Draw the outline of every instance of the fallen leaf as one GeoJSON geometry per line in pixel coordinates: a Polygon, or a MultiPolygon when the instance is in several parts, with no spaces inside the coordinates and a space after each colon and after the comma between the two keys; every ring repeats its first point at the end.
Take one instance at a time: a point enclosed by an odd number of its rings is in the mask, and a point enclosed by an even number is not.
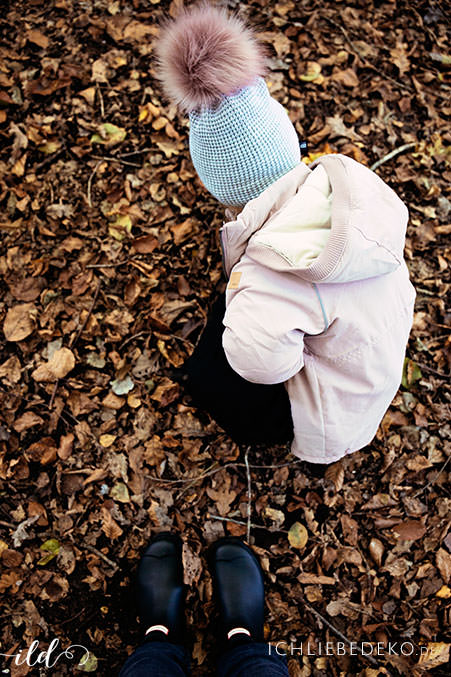
{"type": "Polygon", "coordinates": [[[38,382],[53,382],[66,376],[75,366],[75,357],[71,350],[64,347],[55,351],[48,362],[38,367],[32,373],[33,379],[38,382]]]}
{"type": "Polygon", "coordinates": [[[307,530],[304,525],[296,521],[290,528],[288,535],[288,540],[291,546],[300,549],[304,548],[308,540],[308,534],[307,530]]]}
{"type": "Polygon", "coordinates": [[[122,503],[129,503],[130,499],[129,493],[126,485],[121,482],[117,482],[111,490],[109,495],[114,499],[122,503]]]}
{"type": "Polygon", "coordinates": [[[393,530],[398,536],[401,541],[414,541],[419,539],[423,537],[426,532],[426,527],[422,522],[414,520],[407,520],[395,526],[394,525],[393,530]]]}
{"type": "Polygon", "coordinates": [[[128,374],[124,379],[111,381],[112,390],[115,395],[120,396],[125,395],[131,391],[134,387],[134,382],[128,374]]]}
{"type": "Polygon", "coordinates": [[[42,33],[38,30],[32,29],[27,32],[27,40],[40,47],[47,50],[49,43],[49,39],[42,33]]]}
{"type": "Polygon", "coordinates": [[[421,653],[418,663],[423,669],[431,670],[436,667],[444,664],[449,661],[451,644],[442,642],[429,642],[426,647],[426,651],[421,653]]]}
{"type": "Polygon", "coordinates": [[[3,330],[7,341],[16,342],[20,341],[28,337],[35,330],[35,320],[37,315],[37,311],[35,307],[32,303],[26,303],[11,307],[8,311],[3,326],[3,330]]]}
{"type": "Polygon", "coordinates": [[[60,547],[59,542],[55,539],[49,539],[43,543],[40,547],[41,550],[49,554],[46,555],[38,561],[38,565],[43,566],[47,564],[59,553],[60,547]]]}
{"type": "Polygon", "coordinates": [[[103,123],[99,129],[99,133],[92,135],[91,139],[91,143],[95,143],[102,144],[108,146],[116,145],[122,142],[126,137],[127,133],[125,129],[110,123],[103,123]]]}
{"type": "Polygon", "coordinates": [[[116,435],[106,434],[104,434],[100,436],[99,441],[100,445],[105,448],[109,447],[113,444],[116,439],[116,435]]]}

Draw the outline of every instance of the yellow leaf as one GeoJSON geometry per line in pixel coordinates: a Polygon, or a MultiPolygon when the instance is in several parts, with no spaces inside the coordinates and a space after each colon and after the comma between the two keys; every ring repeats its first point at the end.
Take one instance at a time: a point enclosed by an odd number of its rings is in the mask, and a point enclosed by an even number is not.
{"type": "Polygon", "coordinates": [[[315,81],[316,84],[320,84],[324,82],[324,78],[321,74],[321,65],[316,62],[307,62],[307,71],[305,74],[301,75],[299,79],[303,81],[308,82],[315,81]]]}
{"type": "Polygon", "coordinates": [[[306,530],[305,526],[298,522],[295,522],[291,527],[288,534],[288,539],[291,546],[296,548],[303,549],[307,543],[308,537],[307,528],[306,530]]]}
{"type": "Polygon", "coordinates": [[[440,598],[447,599],[451,598],[451,588],[445,585],[440,588],[440,589],[436,594],[436,596],[440,598]]]}
{"type": "Polygon", "coordinates": [[[18,159],[14,165],[11,170],[11,173],[19,177],[23,176],[25,172],[25,166],[27,157],[27,153],[25,153],[22,157],[18,159]]]}
{"type": "Polygon", "coordinates": [[[105,123],[99,127],[99,133],[94,134],[91,138],[91,143],[97,143],[109,146],[111,145],[115,145],[122,142],[126,137],[127,133],[125,129],[110,123],[105,123]]]}
{"type": "Polygon", "coordinates": [[[60,550],[60,546],[59,542],[55,539],[49,539],[43,543],[40,547],[41,550],[49,554],[46,555],[38,561],[38,565],[44,566],[48,563],[58,554],[60,550]]]}
{"type": "Polygon", "coordinates": [[[128,503],[130,500],[128,489],[126,485],[122,482],[117,482],[113,487],[110,493],[111,498],[120,502],[124,503],[128,503]]]}
{"type": "Polygon", "coordinates": [[[111,446],[114,442],[116,438],[116,435],[106,434],[104,434],[100,436],[99,441],[101,446],[105,448],[107,448],[111,446]]]}
{"type": "Polygon", "coordinates": [[[418,665],[429,670],[443,664],[448,662],[449,658],[451,644],[441,642],[429,642],[426,648],[426,652],[422,653],[418,662],[418,665]]]}
{"type": "Polygon", "coordinates": [[[130,217],[127,215],[118,215],[116,219],[109,225],[109,233],[115,240],[121,241],[125,238],[127,233],[130,234],[132,229],[132,223],[130,217]]]}
{"type": "Polygon", "coordinates": [[[134,393],[130,393],[127,398],[127,405],[134,409],[137,408],[141,405],[141,401],[139,397],[137,397],[134,393]]]}
{"type": "Polygon", "coordinates": [[[49,155],[54,153],[61,147],[61,143],[57,141],[50,141],[38,146],[38,151],[39,150],[45,154],[49,155]]]}

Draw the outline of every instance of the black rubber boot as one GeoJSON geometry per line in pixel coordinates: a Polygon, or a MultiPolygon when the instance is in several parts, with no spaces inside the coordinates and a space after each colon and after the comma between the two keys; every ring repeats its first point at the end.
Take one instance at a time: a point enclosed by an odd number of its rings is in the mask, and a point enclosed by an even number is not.
{"type": "Polygon", "coordinates": [[[214,592],[219,609],[221,640],[222,645],[241,643],[249,641],[263,641],[264,635],[264,589],[263,576],[259,561],[251,549],[239,539],[232,537],[221,539],[212,545],[208,554],[209,567],[213,578],[214,592]],[[229,638],[230,631],[237,628],[246,629],[250,634],[242,633],[236,633],[229,638]]]}
{"type": "Polygon", "coordinates": [[[162,640],[166,639],[174,643],[183,643],[185,629],[183,572],[182,555],[182,541],[177,535],[165,532],[156,535],[149,544],[139,564],[137,580],[138,610],[144,633],[152,626],[163,626],[169,630],[167,634],[163,631],[153,631],[146,635],[145,640],[162,640]]]}

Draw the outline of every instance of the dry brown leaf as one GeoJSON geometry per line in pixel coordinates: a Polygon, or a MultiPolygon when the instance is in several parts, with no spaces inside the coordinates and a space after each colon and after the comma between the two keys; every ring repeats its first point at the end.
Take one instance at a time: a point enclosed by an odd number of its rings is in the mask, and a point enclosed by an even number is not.
{"type": "Polygon", "coordinates": [[[15,421],[13,426],[17,433],[23,432],[23,431],[38,425],[44,425],[44,419],[31,411],[27,411],[15,421]]]}
{"type": "Polygon", "coordinates": [[[414,541],[419,539],[423,537],[426,532],[426,528],[424,524],[420,521],[414,520],[407,520],[395,526],[394,525],[393,530],[398,536],[401,541],[414,541]]]}
{"type": "Polygon", "coordinates": [[[49,39],[42,33],[38,30],[32,29],[27,32],[27,39],[31,42],[44,49],[48,49],[47,48],[49,44],[49,39]]]}
{"type": "Polygon", "coordinates": [[[102,506],[102,530],[105,534],[108,539],[113,540],[117,538],[122,535],[123,531],[121,528],[113,518],[109,510],[104,506],[102,506]]]}
{"type": "Polygon", "coordinates": [[[73,447],[74,437],[74,433],[67,433],[66,435],[62,435],[60,439],[60,443],[57,452],[59,458],[63,460],[67,460],[71,456],[73,447]]]}
{"type": "Polygon", "coordinates": [[[385,549],[383,544],[380,540],[376,538],[372,538],[370,542],[369,547],[370,554],[373,560],[378,567],[380,567],[382,563],[382,559],[385,549]]]}
{"type": "Polygon", "coordinates": [[[327,467],[326,471],[324,476],[327,481],[333,483],[336,492],[338,492],[342,489],[343,485],[344,477],[344,471],[341,460],[327,467]]]}
{"type": "Polygon", "coordinates": [[[196,585],[200,578],[202,571],[202,563],[200,557],[190,548],[186,542],[184,542],[182,554],[184,573],[184,581],[185,585],[196,585]]]}
{"type": "Polygon", "coordinates": [[[444,583],[446,584],[450,582],[451,578],[451,554],[442,548],[440,548],[436,555],[436,565],[439,570],[444,583]]]}
{"type": "Polygon", "coordinates": [[[49,361],[45,364],[41,365],[33,371],[32,376],[35,381],[40,382],[53,382],[61,378],[63,378],[75,367],[75,357],[71,350],[64,347],[55,351],[49,361]]]}
{"type": "Polygon", "coordinates": [[[13,355],[0,366],[0,379],[4,380],[5,382],[10,384],[14,384],[19,382],[21,378],[21,364],[17,356],[13,355]]]}
{"type": "Polygon", "coordinates": [[[3,326],[3,330],[7,341],[16,342],[20,341],[26,338],[34,331],[35,325],[35,321],[37,314],[37,310],[33,303],[24,303],[13,307],[8,310],[3,326]]]}
{"type": "Polygon", "coordinates": [[[297,580],[303,584],[314,585],[336,585],[337,581],[333,578],[328,576],[312,574],[310,573],[302,573],[297,576],[297,580]]]}

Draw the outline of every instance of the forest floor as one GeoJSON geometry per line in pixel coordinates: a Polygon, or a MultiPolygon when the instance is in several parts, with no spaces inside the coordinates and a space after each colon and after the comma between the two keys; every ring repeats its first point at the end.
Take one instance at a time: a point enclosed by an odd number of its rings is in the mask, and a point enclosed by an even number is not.
{"type": "Polygon", "coordinates": [[[0,7],[0,92],[0,328],[0,532],[1,654],[14,654],[38,639],[41,650],[57,637],[62,649],[77,643],[90,649],[89,661],[82,669],[66,658],[48,672],[4,659],[3,674],[21,675],[115,674],[140,639],[129,587],[141,552],[154,532],[174,528],[183,538],[194,676],[211,675],[215,648],[210,578],[205,563],[206,544],[227,533],[246,537],[250,509],[251,538],[267,575],[267,639],[311,648],[290,656],[291,677],[448,674],[451,551],[449,471],[449,287],[450,83],[445,1],[379,2],[324,0],[229,2],[261,32],[271,54],[268,82],[272,94],[287,108],[301,139],[309,141],[309,161],[319,154],[339,151],[373,167],[410,207],[406,258],[418,296],[402,385],[370,446],[329,467],[324,478],[316,478],[283,447],[239,449],[206,414],[194,408],[177,374],[201,334],[210,305],[225,287],[217,235],[224,213],[198,181],[188,155],[188,122],[165,103],[155,80],[152,48],[159,22],[181,3],[150,0],[16,0],[0,7]],[[378,655],[325,655],[325,642],[397,642],[393,651],[378,655]]]}

